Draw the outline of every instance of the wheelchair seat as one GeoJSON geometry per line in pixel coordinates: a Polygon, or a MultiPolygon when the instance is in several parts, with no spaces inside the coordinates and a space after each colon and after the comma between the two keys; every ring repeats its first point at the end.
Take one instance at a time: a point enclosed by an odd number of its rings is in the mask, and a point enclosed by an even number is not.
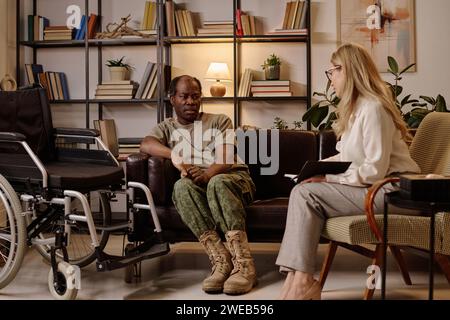
{"type": "MultiPolygon", "coordinates": [[[[12,92],[0,92],[0,132],[11,132],[19,134],[10,138],[20,140],[20,133],[47,172],[47,189],[56,191],[65,190],[72,190],[84,193],[101,189],[109,189],[113,186],[123,185],[124,173],[112,154],[106,150],[98,150],[79,146],[86,146],[94,141],[99,135],[98,130],[71,128],[53,128],[50,106],[44,88],[34,88],[12,92]]],[[[21,148],[12,149],[11,145],[4,141],[0,143],[0,173],[16,185],[26,183],[27,179],[34,185],[42,183],[42,173],[27,153],[21,148]]]]}
{"type": "Polygon", "coordinates": [[[124,177],[123,169],[120,167],[116,167],[92,164],[90,163],[74,163],[68,162],[56,161],[54,162],[46,163],[45,167],[49,175],[49,189],[69,189],[82,192],[92,190],[104,189],[108,188],[112,185],[119,185],[124,177]]]}

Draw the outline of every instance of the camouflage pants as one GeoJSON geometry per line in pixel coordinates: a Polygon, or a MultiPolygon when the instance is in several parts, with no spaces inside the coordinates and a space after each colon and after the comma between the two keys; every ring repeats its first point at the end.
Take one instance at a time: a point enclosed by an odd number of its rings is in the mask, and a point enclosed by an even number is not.
{"type": "Polygon", "coordinates": [[[223,174],[219,174],[211,178],[207,186],[197,186],[190,178],[182,178],[176,182],[173,190],[172,199],[179,214],[184,222],[198,238],[206,231],[219,229],[225,233],[231,230],[245,230],[245,221],[246,213],[244,208],[253,201],[255,190],[255,186],[249,174],[245,171],[239,171],[223,174]]]}

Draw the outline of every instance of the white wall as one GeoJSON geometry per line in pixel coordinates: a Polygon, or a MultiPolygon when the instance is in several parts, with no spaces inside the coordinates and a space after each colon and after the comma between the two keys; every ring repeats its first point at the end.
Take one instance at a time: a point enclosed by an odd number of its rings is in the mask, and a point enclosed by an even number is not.
{"type": "MultiPolygon", "coordinates": [[[[447,57],[450,50],[450,42],[448,38],[450,27],[447,16],[450,11],[450,0],[416,0],[416,42],[417,72],[406,74],[402,83],[407,93],[435,96],[439,93],[443,94],[450,106],[450,61],[447,57]]],[[[329,65],[329,57],[338,45],[337,23],[337,0],[313,0],[312,11],[312,83],[313,91],[322,91],[326,83],[324,71],[329,65]]],[[[262,44],[244,44],[241,48],[242,66],[254,68],[257,79],[262,77],[261,64],[268,55],[273,52],[280,55],[284,63],[282,67],[282,78],[291,79],[294,85],[294,92],[300,95],[306,81],[305,44],[264,43],[262,44]]],[[[190,44],[188,45],[173,45],[172,56],[173,76],[186,73],[196,76],[203,82],[205,96],[209,96],[209,83],[203,80],[209,62],[219,60],[227,62],[231,72],[233,67],[232,44],[190,44]]],[[[41,50],[38,58],[47,70],[64,71],[68,75],[71,94],[73,98],[84,94],[84,50],[77,48],[53,50],[41,50]]],[[[116,119],[120,136],[143,136],[156,122],[156,111],[154,105],[106,106],[104,117],[116,119]]],[[[280,103],[260,102],[242,103],[241,114],[241,123],[265,127],[272,126],[274,117],[278,116],[289,121],[300,120],[305,108],[304,104],[288,102],[280,103]]],[[[257,28],[265,32],[278,27],[282,20],[285,0],[241,0],[244,10],[257,17],[258,24],[257,28]]],[[[175,1],[196,13],[196,20],[232,19],[232,0],[193,0],[189,1],[175,1]]],[[[156,51],[154,47],[105,48],[104,58],[126,55],[131,63],[136,66],[132,79],[139,81],[147,60],[156,61],[156,51]]],[[[118,21],[121,16],[131,13],[135,20],[141,20],[145,0],[106,0],[103,9],[105,22],[118,21]]],[[[57,105],[52,107],[55,125],[74,126],[84,127],[84,105],[57,105]]],[[[50,18],[53,24],[64,23],[66,6],[77,2],[84,11],[84,0],[39,0],[39,11],[50,18]]],[[[204,105],[204,111],[226,113],[232,118],[233,106],[229,103],[209,103],[204,105]]],[[[95,91],[97,62],[96,48],[91,50],[91,67],[93,71],[90,81],[90,92],[95,91]]],[[[22,15],[22,30],[26,30],[25,18],[31,11],[31,1],[27,2],[22,15]]],[[[227,87],[227,95],[231,95],[234,87],[230,83],[227,87]]],[[[92,107],[91,118],[96,119],[96,107],[92,107]]],[[[96,10],[96,1],[90,1],[92,11],[96,10]]],[[[24,50],[25,54],[30,62],[30,50],[24,50]]],[[[384,74],[386,80],[391,80],[388,74],[384,74]]]]}

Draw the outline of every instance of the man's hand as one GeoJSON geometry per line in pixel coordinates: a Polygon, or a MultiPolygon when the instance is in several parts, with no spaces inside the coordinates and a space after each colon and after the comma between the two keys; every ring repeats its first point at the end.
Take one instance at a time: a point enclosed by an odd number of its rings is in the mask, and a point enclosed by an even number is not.
{"type": "Polygon", "coordinates": [[[173,165],[180,171],[181,175],[181,177],[188,177],[188,169],[192,167],[192,165],[186,164],[183,163],[183,159],[180,157],[172,153],[171,156],[171,160],[173,165]]]}
{"type": "Polygon", "coordinates": [[[191,178],[194,183],[198,185],[207,185],[211,178],[212,177],[207,171],[200,168],[196,166],[191,166],[191,167],[187,169],[188,177],[189,178],[191,178]]]}
{"type": "Polygon", "coordinates": [[[304,180],[300,182],[300,184],[311,183],[315,183],[326,182],[326,180],[325,176],[315,176],[304,180]]]}

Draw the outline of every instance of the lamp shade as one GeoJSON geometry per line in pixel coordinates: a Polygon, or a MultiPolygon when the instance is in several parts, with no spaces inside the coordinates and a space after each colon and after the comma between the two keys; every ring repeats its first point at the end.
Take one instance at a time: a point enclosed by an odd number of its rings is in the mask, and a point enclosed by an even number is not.
{"type": "Polygon", "coordinates": [[[228,67],[226,63],[222,63],[212,62],[209,66],[205,78],[205,80],[218,81],[216,80],[225,81],[231,81],[231,78],[230,73],[228,67]]]}

